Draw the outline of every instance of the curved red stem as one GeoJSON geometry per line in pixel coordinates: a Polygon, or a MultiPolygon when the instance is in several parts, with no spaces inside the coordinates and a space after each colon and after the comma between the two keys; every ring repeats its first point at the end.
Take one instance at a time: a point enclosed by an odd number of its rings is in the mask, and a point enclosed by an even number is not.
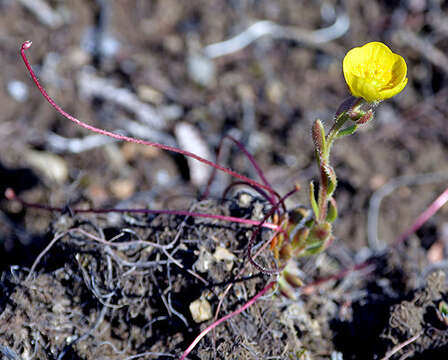
{"type": "Polygon", "coordinates": [[[252,305],[262,296],[272,288],[276,283],[276,281],[272,281],[264,288],[245,304],[240,308],[228,314],[216,321],[210,325],[200,333],[190,345],[184,352],[179,360],[185,360],[188,355],[205,335],[223,322],[242,312],[252,305]]]}
{"type": "Polygon", "coordinates": [[[25,54],[25,50],[29,49],[32,43],[31,41],[27,41],[22,44],[20,52],[22,58],[28,71],[39,90],[44,97],[56,111],[69,120],[84,128],[93,132],[114,138],[118,140],[145,145],[180,154],[189,157],[206,164],[216,169],[224,172],[232,176],[242,180],[254,186],[262,188],[271,192],[272,190],[270,187],[259,183],[251,179],[232,170],[219,165],[211,161],[201,157],[193,153],[177,148],[161,144],[122,135],[95,127],[84,122],[74,117],[66,112],[58,105],[55,102],[48,94],[42,86],[36,76],[25,54]]]}
{"type": "MultiPolygon", "coordinates": [[[[217,158],[217,163],[220,156],[223,143],[226,138],[234,142],[239,149],[243,152],[250,162],[255,169],[260,178],[265,186],[269,187],[269,192],[271,195],[271,197],[265,196],[267,200],[274,204],[275,200],[274,197],[280,198],[279,194],[273,190],[272,186],[269,183],[264,175],[263,171],[261,169],[255,159],[247,150],[244,145],[232,136],[227,134],[221,140],[219,144],[216,156],[217,158]]],[[[215,168],[210,177],[207,185],[203,195],[203,198],[207,197],[210,189],[210,186],[214,179],[216,171],[215,168]]]]}
{"type": "Polygon", "coordinates": [[[448,200],[448,187],[430,204],[430,206],[419,215],[412,225],[401,234],[396,240],[394,245],[398,245],[405,240],[412,234],[414,233],[445,204],[448,200]]]}

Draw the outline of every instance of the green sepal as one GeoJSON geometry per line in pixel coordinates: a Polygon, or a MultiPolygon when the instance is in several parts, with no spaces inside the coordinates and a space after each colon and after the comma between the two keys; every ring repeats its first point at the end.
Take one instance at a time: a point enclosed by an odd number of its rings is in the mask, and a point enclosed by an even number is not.
{"type": "Polygon", "coordinates": [[[358,125],[356,124],[348,127],[339,131],[336,137],[339,138],[345,136],[351,135],[357,131],[358,125]]]}
{"type": "Polygon", "coordinates": [[[310,203],[315,216],[315,220],[319,218],[319,208],[315,197],[314,184],[311,180],[310,185],[309,195],[310,197],[310,203]]]}
{"type": "Polygon", "coordinates": [[[337,219],[338,215],[338,211],[337,207],[336,202],[333,198],[331,198],[328,203],[328,208],[327,212],[326,221],[330,222],[331,223],[335,221],[337,219]]]}

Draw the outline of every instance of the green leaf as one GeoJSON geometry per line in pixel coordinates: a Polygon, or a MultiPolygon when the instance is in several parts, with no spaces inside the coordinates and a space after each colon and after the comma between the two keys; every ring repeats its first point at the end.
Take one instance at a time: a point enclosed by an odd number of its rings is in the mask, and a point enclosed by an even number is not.
{"type": "Polygon", "coordinates": [[[339,131],[337,135],[337,138],[344,137],[342,136],[347,136],[352,134],[357,130],[358,126],[358,125],[355,124],[339,131]]]}
{"type": "Polygon", "coordinates": [[[448,317],[448,304],[446,302],[442,301],[439,304],[439,311],[443,317],[448,317]]]}
{"type": "Polygon", "coordinates": [[[331,223],[335,221],[337,219],[338,215],[338,211],[337,207],[336,202],[332,197],[329,201],[328,205],[328,209],[327,213],[326,220],[327,221],[331,223]]]}
{"type": "Polygon", "coordinates": [[[304,251],[299,256],[306,256],[313,255],[319,253],[325,249],[328,243],[332,239],[331,231],[332,233],[331,224],[327,222],[322,222],[324,223],[319,223],[314,225],[311,229],[310,233],[308,237],[306,246],[304,251]]]}
{"type": "Polygon", "coordinates": [[[311,218],[313,219],[311,219],[306,222],[305,221],[305,226],[309,228],[312,228],[310,227],[314,226],[315,222],[315,219],[311,218]]]}
{"type": "Polygon", "coordinates": [[[307,245],[303,255],[304,256],[314,255],[320,253],[323,249],[325,242],[320,240],[316,240],[316,241],[311,243],[307,245]]]}
{"type": "Polygon", "coordinates": [[[319,218],[319,210],[317,202],[315,198],[314,184],[311,180],[310,185],[310,191],[309,191],[311,207],[312,207],[315,216],[315,220],[319,218]]]}

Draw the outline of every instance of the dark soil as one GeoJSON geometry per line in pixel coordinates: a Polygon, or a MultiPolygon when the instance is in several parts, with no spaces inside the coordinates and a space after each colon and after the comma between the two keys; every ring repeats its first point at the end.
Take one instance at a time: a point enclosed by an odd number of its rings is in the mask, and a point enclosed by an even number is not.
{"type": "MultiPolygon", "coordinates": [[[[196,166],[182,156],[139,146],[94,139],[95,145],[78,151],[73,149],[91,135],[58,115],[34,88],[17,52],[24,39],[34,41],[27,55],[47,90],[65,110],[95,126],[183,148],[181,126],[190,126],[189,147],[197,134],[212,160],[225,133],[237,137],[257,161],[273,188],[281,194],[317,178],[310,131],[313,120],[321,118],[328,127],[336,109],[349,94],[342,77],[341,62],[346,50],[369,41],[383,41],[407,60],[409,82],[404,92],[378,106],[373,124],[334,145],[332,159],[339,181],[336,195],[340,216],[335,225],[336,240],[325,253],[298,262],[306,286],[295,301],[286,299],[276,291],[263,297],[247,310],[209,332],[190,355],[193,359],[445,359],[448,352],[448,325],[439,308],[448,297],[446,276],[448,245],[446,205],[408,240],[398,244],[395,240],[446,187],[448,168],[447,86],[448,52],[446,21],[448,6],[447,1],[270,1],[178,0],[44,1],[60,16],[60,23],[50,26],[19,1],[0,0],[0,195],[9,187],[28,202],[63,208],[61,213],[35,209],[0,198],[0,353],[4,359],[176,359],[208,325],[228,284],[234,284],[221,305],[220,317],[242,306],[273,279],[248,263],[247,249],[254,227],[195,217],[122,213],[77,214],[75,208],[131,208],[178,209],[261,220],[271,206],[249,187],[236,186],[222,196],[232,179],[218,174],[206,199],[201,199],[208,177],[198,178],[196,166]],[[295,39],[263,37],[242,50],[211,60],[198,57],[205,46],[234,37],[259,19],[310,31],[331,26],[342,12],[350,18],[349,30],[335,40],[315,44],[300,31],[295,39]],[[392,182],[398,185],[385,194],[379,210],[378,242],[367,240],[367,217],[372,195],[392,182]],[[367,265],[340,278],[314,283],[359,264],[367,265]],[[192,303],[201,304],[202,321],[193,318],[192,303]],[[163,120],[156,125],[148,112],[148,105],[163,120]],[[106,83],[90,93],[87,87],[99,79],[106,83]],[[11,87],[18,82],[27,90],[27,97],[11,87]],[[134,96],[123,99],[114,93],[117,88],[134,96]],[[215,74],[206,74],[206,65],[214,66],[215,74]]],[[[256,180],[258,175],[242,151],[225,140],[219,162],[256,180]]],[[[288,198],[287,208],[307,203],[307,190],[288,198]]],[[[275,260],[268,250],[257,261],[270,268],[275,260]]],[[[258,245],[271,234],[264,230],[257,239],[258,245]]]]}

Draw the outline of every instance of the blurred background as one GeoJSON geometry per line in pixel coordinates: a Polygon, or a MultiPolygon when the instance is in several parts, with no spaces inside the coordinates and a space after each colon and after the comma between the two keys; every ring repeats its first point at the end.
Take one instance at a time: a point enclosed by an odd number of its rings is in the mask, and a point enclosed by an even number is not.
{"type": "MultiPolygon", "coordinates": [[[[101,128],[186,149],[213,160],[223,135],[230,134],[241,141],[255,158],[275,189],[283,194],[297,184],[306,189],[308,182],[317,176],[309,130],[314,119],[321,118],[328,128],[338,106],[349,94],[342,73],[342,59],[350,48],[372,41],[382,41],[406,59],[410,81],[402,93],[379,106],[374,121],[357,134],[336,144],[332,158],[339,177],[337,195],[341,217],[335,231],[341,245],[353,250],[368,246],[366,216],[372,194],[391,181],[397,182],[392,194],[385,198],[379,210],[380,242],[390,243],[444,188],[448,171],[447,146],[448,2],[439,0],[364,1],[308,0],[201,0],[187,1],[165,0],[0,0],[0,195],[9,186],[27,201],[59,206],[186,208],[204,188],[209,175],[208,169],[181,156],[137,145],[115,142],[77,127],[51,108],[32,83],[18,53],[23,40],[33,40],[33,45],[27,53],[31,63],[49,94],[69,113],[101,128]]],[[[22,247],[46,242],[45,234],[53,215],[25,209],[2,198],[0,205],[0,249],[3,267],[16,263],[29,264],[35,255],[23,252],[22,247]]],[[[219,162],[253,178],[257,176],[246,157],[231,142],[224,142],[219,162]]],[[[426,230],[429,244],[447,238],[446,208],[428,223],[426,230]]],[[[220,174],[212,187],[212,195],[218,197],[231,179],[220,174]]],[[[306,190],[290,201],[290,206],[307,201],[306,190]]]]}

